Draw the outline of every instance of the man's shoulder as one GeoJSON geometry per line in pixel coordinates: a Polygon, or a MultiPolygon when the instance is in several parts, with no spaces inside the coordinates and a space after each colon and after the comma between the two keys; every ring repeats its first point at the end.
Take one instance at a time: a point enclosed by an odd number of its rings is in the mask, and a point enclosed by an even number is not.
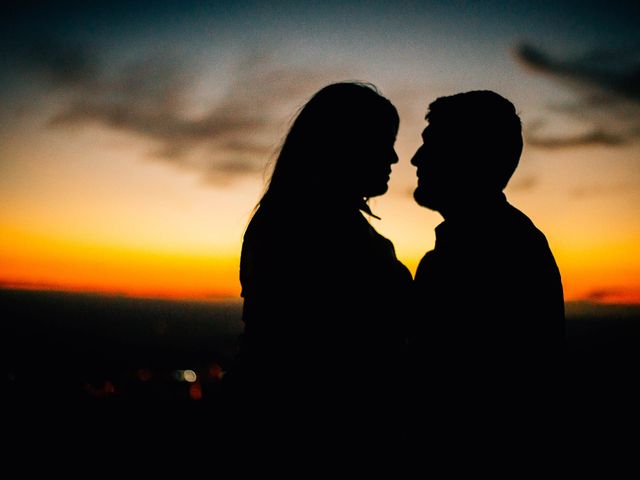
{"type": "Polygon", "coordinates": [[[547,238],[540,228],[536,225],[530,217],[517,208],[510,204],[508,204],[504,211],[504,218],[503,225],[510,231],[512,235],[517,236],[519,241],[527,241],[539,243],[547,246],[547,238]]]}
{"type": "Polygon", "coordinates": [[[508,219],[508,231],[504,236],[504,250],[509,252],[510,262],[511,266],[515,268],[526,268],[530,271],[534,271],[543,270],[557,272],[557,266],[551,247],[545,234],[534,223],[528,216],[513,206],[509,205],[508,219]]]}

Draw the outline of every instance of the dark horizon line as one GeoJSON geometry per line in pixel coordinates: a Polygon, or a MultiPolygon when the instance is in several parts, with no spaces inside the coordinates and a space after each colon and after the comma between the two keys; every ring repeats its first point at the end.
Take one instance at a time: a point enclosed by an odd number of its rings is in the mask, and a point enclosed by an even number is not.
{"type": "MultiPolygon", "coordinates": [[[[0,292],[19,293],[30,293],[36,295],[52,295],[102,298],[107,299],[120,299],[150,301],[163,301],[175,303],[242,303],[241,296],[215,295],[208,297],[182,297],[143,295],[130,294],[122,292],[105,292],[94,290],[69,290],[62,288],[36,286],[32,287],[21,287],[13,285],[0,285],[0,292]]],[[[605,302],[591,299],[565,300],[565,307],[568,315],[587,313],[594,310],[604,311],[609,310],[630,310],[640,314],[640,302],[605,302]]]]}
{"type": "Polygon", "coordinates": [[[110,291],[86,290],[81,290],[65,289],[60,287],[38,286],[20,286],[9,284],[0,284],[0,293],[4,292],[15,293],[24,293],[67,296],[88,297],[110,299],[120,299],[150,301],[163,301],[177,303],[223,303],[236,302],[240,303],[242,299],[239,295],[235,296],[210,294],[210,296],[186,297],[159,295],[146,295],[132,294],[124,292],[110,291]]]}

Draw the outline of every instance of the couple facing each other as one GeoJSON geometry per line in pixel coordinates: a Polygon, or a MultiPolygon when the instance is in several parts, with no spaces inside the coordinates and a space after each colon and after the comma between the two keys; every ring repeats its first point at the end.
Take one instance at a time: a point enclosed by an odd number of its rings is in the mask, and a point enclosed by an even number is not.
{"type": "Polygon", "coordinates": [[[268,187],[256,207],[244,236],[240,267],[244,326],[235,363],[225,378],[241,395],[269,397],[277,392],[342,396],[359,392],[393,392],[408,385],[432,385],[442,390],[466,382],[487,385],[492,378],[502,382],[528,375],[545,375],[560,368],[565,333],[563,293],[560,274],[545,237],[524,214],[509,204],[502,192],[518,164],[523,145],[520,119],[510,101],[491,91],[473,91],[440,98],[430,104],[421,145],[410,162],[417,167],[418,184],[413,196],[418,204],[441,213],[445,221],[437,226],[435,248],[424,255],[414,278],[396,257],[393,244],[372,227],[362,212],[373,217],[366,199],[386,193],[392,164],[399,162],[394,147],[399,125],[397,109],[370,84],[338,83],[321,88],[298,112],[280,148],[268,187]]]}

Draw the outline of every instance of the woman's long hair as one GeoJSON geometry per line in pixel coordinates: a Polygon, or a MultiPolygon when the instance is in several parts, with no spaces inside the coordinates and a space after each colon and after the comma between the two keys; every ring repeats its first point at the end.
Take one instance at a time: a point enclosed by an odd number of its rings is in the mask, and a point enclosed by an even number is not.
{"type": "Polygon", "coordinates": [[[300,109],[282,144],[265,192],[254,210],[274,204],[279,206],[307,204],[323,197],[332,198],[353,194],[349,190],[353,180],[363,166],[358,160],[362,155],[360,151],[364,142],[376,132],[375,127],[385,125],[397,132],[399,118],[396,109],[391,102],[380,94],[373,84],[354,82],[341,82],[328,85],[320,90],[300,109]]]}

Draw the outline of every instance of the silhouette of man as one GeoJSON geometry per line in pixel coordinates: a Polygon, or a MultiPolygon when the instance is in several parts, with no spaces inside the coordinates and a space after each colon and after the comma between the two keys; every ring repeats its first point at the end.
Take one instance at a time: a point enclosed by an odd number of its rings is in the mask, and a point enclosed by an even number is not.
{"type": "Polygon", "coordinates": [[[431,104],[427,115],[428,125],[422,133],[423,143],[410,161],[417,169],[418,185],[413,195],[417,203],[441,214],[445,220],[436,229],[435,248],[425,254],[418,267],[415,278],[417,314],[411,341],[417,367],[416,381],[424,385],[427,381],[445,395],[474,392],[481,396],[486,392],[504,392],[514,386],[536,389],[561,373],[565,336],[564,300],[560,273],[545,237],[526,215],[508,203],[503,191],[518,164],[523,145],[520,120],[512,103],[492,91],[471,91],[437,99],[431,104]]]}

